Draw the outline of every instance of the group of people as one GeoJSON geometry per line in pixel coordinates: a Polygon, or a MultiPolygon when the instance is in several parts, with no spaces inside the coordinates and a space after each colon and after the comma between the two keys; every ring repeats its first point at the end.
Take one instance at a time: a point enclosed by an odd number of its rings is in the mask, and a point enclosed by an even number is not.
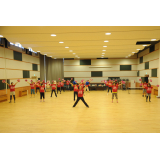
{"type": "MultiPolygon", "coordinates": [[[[35,86],[36,84],[36,94],[38,89],[40,93],[40,102],[42,102],[42,97],[44,102],[45,100],[45,93],[46,85],[49,85],[51,88],[51,98],[52,96],[54,91],[56,98],[59,90],[60,94],[61,94],[62,89],[65,93],[64,86],[65,81],[63,80],[56,82],[57,81],[52,81],[52,82],[50,85],[49,83],[44,81],[44,79],[41,83],[39,79],[35,84],[32,80],[31,79],[31,83],[29,83],[26,79],[25,81],[30,84],[31,89],[31,98],[33,93],[35,98],[35,86]]],[[[87,103],[85,101],[83,97],[84,96],[84,92],[87,91],[89,92],[89,88],[91,80],[86,81],[82,81],[79,83],[76,81],[67,80],[66,83],[66,88],[69,89],[69,85],[71,85],[73,88],[73,96],[74,102],[77,96],[77,99],[73,106],[74,107],[76,106],[80,99],[86,106],[87,107],[89,107],[87,103]]],[[[104,83],[106,86],[108,91],[107,94],[107,96],[110,90],[112,94],[112,104],[113,102],[114,96],[116,99],[118,104],[118,93],[117,95],[118,87],[123,84],[120,81],[119,84],[116,80],[114,81],[108,80],[110,81],[104,81],[104,83]]],[[[141,83],[143,87],[143,96],[142,94],[143,98],[145,93],[146,101],[146,103],[149,97],[149,102],[151,102],[151,94],[152,88],[150,83],[142,82],[141,83]]],[[[5,82],[9,87],[10,89],[10,104],[12,101],[12,95],[15,103],[15,85],[19,82],[17,81],[14,85],[12,81],[11,84],[11,85],[5,82]]]]}

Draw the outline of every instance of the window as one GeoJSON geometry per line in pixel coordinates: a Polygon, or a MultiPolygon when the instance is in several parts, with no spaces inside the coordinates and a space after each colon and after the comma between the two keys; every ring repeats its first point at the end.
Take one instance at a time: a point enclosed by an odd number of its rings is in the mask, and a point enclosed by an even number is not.
{"type": "Polygon", "coordinates": [[[126,71],[131,70],[131,65],[120,65],[120,71],[126,71]]]}
{"type": "Polygon", "coordinates": [[[14,51],[13,52],[14,56],[14,60],[17,60],[22,61],[22,53],[14,51]]]}
{"type": "Polygon", "coordinates": [[[145,69],[149,69],[149,62],[145,62],[145,69]]]}
{"type": "Polygon", "coordinates": [[[91,60],[80,60],[80,65],[91,65],[91,60]]]}
{"type": "Polygon", "coordinates": [[[140,62],[138,63],[143,63],[143,57],[140,57],[140,62]]]}
{"type": "Polygon", "coordinates": [[[151,72],[151,76],[153,77],[157,77],[157,69],[152,69],[151,72]]]}
{"type": "Polygon", "coordinates": [[[32,70],[37,71],[38,71],[38,65],[36,64],[32,64],[32,70]]]}
{"type": "Polygon", "coordinates": [[[24,71],[23,69],[23,78],[30,78],[30,71],[24,71]]]}
{"type": "Polygon", "coordinates": [[[137,77],[139,77],[139,70],[137,73],[137,77]]]}
{"type": "Polygon", "coordinates": [[[102,71],[91,71],[91,77],[102,77],[102,71]]]}

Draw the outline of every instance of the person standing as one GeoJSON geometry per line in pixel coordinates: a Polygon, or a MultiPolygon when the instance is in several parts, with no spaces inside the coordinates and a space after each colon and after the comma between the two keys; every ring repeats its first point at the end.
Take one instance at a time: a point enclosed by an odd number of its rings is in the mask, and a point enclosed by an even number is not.
{"type": "Polygon", "coordinates": [[[117,104],[118,102],[118,98],[117,91],[119,86],[123,84],[119,84],[116,82],[114,82],[112,86],[112,104],[113,102],[114,96],[115,96],[117,100],[117,104]]]}
{"type": "Polygon", "coordinates": [[[35,85],[34,83],[31,79],[31,83],[27,82],[29,81],[25,81],[29,84],[30,84],[31,88],[31,97],[32,99],[32,94],[33,92],[35,98],[35,87],[34,89],[35,85]]]}
{"type": "Polygon", "coordinates": [[[57,95],[59,90],[61,95],[61,81],[58,81],[57,84],[57,95]]]}
{"type": "Polygon", "coordinates": [[[56,82],[54,81],[55,82],[51,82],[53,83],[49,85],[52,87],[51,94],[51,98],[54,91],[56,97],[57,97],[56,90],[56,82]]]}
{"type": "Polygon", "coordinates": [[[66,82],[67,89],[69,90],[70,81],[68,79],[66,82]]]}
{"type": "Polygon", "coordinates": [[[112,94],[112,81],[109,81],[108,86],[108,94],[110,89],[112,94]]]}
{"type": "Polygon", "coordinates": [[[75,102],[75,97],[76,95],[78,99],[78,87],[79,87],[77,83],[75,82],[73,82],[73,84],[71,82],[72,87],[73,85],[74,90],[74,100],[75,102]]]}
{"type": "Polygon", "coordinates": [[[147,94],[146,95],[146,103],[148,98],[149,98],[149,102],[151,102],[151,93],[153,86],[152,88],[150,83],[148,83],[146,89],[147,94]]]}
{"type": "Polygon", "coordinates": [[[86,103],[83,97],[83,91],[82,86],[79,86],[78,93],[78,97],[76,101],[73,106],[74,108],[76,106],[80,99],[81,101],[82,99],[82,101],[86,106],[87,107],[89,108],[88,104],[86,103]]]}
{"type": "Polygon", "coordinates": [[[64,89],[64,83],[65,82],[61,81],[61,91],[63,88],[63,92],[65,92],[64,89]]]}
{"type": "Polygon", "coordinates": [[[40,85],[39,81],[37,81],[36,86],[36,93],[37,95],[37,91],[38,89],[40,93],[39,86],[40,85]]]}
{"type": "Polygon", "coordinates": [[[3,83],[5,83],[9,86],[10,90],[10,102],[9,103],[13,102],[12,101],[12,95],[14,99],[14,104],[15,102],[15,87],[18,82],[18,80],[14,85],[12,81],[11,84],[11,85],[6,82],[3,83]]]}
{"type": "Polygon", "coordinates": [[[40,86],[39,84],[40,92],[40,102],[42,102],[42,96],[43,98],[43,102],[45,102],[45,84],[43,82],[40,86]]]}
{"type": "Polygon", "coordinates": [[[149,83],[144,82],[144,84],[141,80],[141,83],[143,87],[143,96],[142,94],[143,98],[145,93],[145,97],[147,92],[146,91],[148,84],[149,83]]]}

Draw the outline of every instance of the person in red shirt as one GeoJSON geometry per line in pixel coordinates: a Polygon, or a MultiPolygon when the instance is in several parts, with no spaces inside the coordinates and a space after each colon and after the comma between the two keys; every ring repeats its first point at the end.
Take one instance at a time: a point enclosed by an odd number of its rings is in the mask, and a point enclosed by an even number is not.
{"type": "Polygon", "coordinates": [[[142,95],[144,97],[144,93],[146,97],[146,89],[147,89],[148,83],[145,82],[144,83],[141,81],[142,85],[143,85],[143,95],[142,95]],[[144,92],[145,92],[145,93],[144,92]]]}
{"type": "Polygon", "coordinates": [[[108,90],[108,83],[107,79],[105,83],[106,87],[106,90],[108,90]]]}
{"type": "Polygon", "coordinates": [[[58,81],[57,84],[57,95],[59,90],[61,95],[61,81],[58,81]]]}
{"type": "Polygon", "coordinates": [[[153,86],[152,88],[150,83],[148,83],[146,89],[147,94],[146,95],[146,103],[149,96],[149,102],[151,102],[151,94],[153,86]]]}
{"type": "Polygon", "coordinates": [[[15,85],[19,82],[17,81],[14,85],[12,81],[10,86],[8,83],[4,82],[5,83],[9,86],[10,90],[10,102],[8,103],[11,103],[12,99],[12,94],[14,98],[14,104],[15,102],[15,85]]]}
{"type": "Polygon", "coordinates": [[[78,84],[73,82],[74,84],[71,83],[72,87],[73,85],[74,91],[74,100],[75,102],[75,98],[76,94],[78,99],[78,86],[79,88],[78,84]]]}
{"type": "Polygon", "coordinates": [[[65,92],[64,89],[64,83],[65,82],[61,81],[61,91],[63,88],[63,92],[65,92]]]}
{"type": "Polygon", "coordinates": [[[37,95],[37,91],[38,89],[40,93],[39,86],[40,85],[39,81],[37,81],[36,86],[36,93],[37,95]]]}
{"type": "Polygon", "coordinates": [[[90,82],[88,79],[86,83],[85,82],[86,91],[91,92],[89,90],[90,82]]]}
{"type": "Polygon", "coordinates": [[[44,96],[45,88],[45,84],[43,82],[40,86],[39,84],[40,92],[40,102],[42,102],[42,96],[43,98],[43,103],[45,100],[45,94],[44,96]]]}
{"type": "Polygon", "coordinates": [[[46,86],[44,85],[47,85],[47,81],[45,84],[45,81],[41,81],[43,82],[40,82],[40,84],[43,84],[45,92],[46,92],[46,87],[45,89],[46,86]]]}
{"type": "Polygon", "coordinates": [[[108,84],[108,94],[110,89],[112,94],[112,81],[109,81],[108,84]]]}
{"type": "Polygon", "coordinates": [[[54,81],[55,82],[51,82],[53,83],[49,85],[52,87],[51,96],[51,98],[54,91],[56,97],[57,97],[56,90],[56,82],[54,81]]]}
{"type": "Polygon", "coordinates": [[[32,92],[34,95],[35,98],[35,87],[34,89],[35,85],[33,81],[30,82],[32,83],[26,82],[30,84],[31,88],[31,98],[32,96],[32,92]]]}
{"type": "Polygon", "coordinates": [[[115,96],[117,100],[117,104],[118,102],[118,95],[117,94],[118,86],[123,85],[121,84],[116,83],[118,82],[114,82],[112,86],[112,104],[113,102],[114,96],[115,96]]]}
{"type": "Polygon", "coordinates": [[[79,86],[78,93],[78,97],[76,101],[73,106],[74,108],[76,106],[80,99],[81,100],[83,101],[83,102],[86,106],[87,107],[89,108],[88,104],[86,103],[83,97],[83,91],[82,86],[79,86]]]}
{"type": "Polygon", "coordinates": [[[70,81],[68,79],[66,82],[66,88],[69,90],[70,81]]]}

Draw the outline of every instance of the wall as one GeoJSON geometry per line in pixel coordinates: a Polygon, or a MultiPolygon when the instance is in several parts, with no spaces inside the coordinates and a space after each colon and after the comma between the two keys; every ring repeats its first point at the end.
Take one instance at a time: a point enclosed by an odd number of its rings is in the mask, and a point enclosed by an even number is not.
{"type": "Polygon", "coordinates": [[[100,81],[106,79],[109,77],[119,77],[122,79],[137,80],[137,58],[133,59],[125,58],[127,59],[92,59],[91,61],[91,65],[80,65],[80,60],[64,60],[64,77],[75,77],[75,80],[80,81],[83,79],[87,80],[91,78],[93,79],[93,82],[102,82],[100,81]],[[91,77],[91,71],[103,71],[103,77],[91,77]],[[132,70],[130,71],[120,71],[120,65],[132,65],[132,70]],[[99,67],[111,67],[109,68],[97,68],[99,67]],[[90,68],[90,67],[94,67],[95,68],[90,68]]]}
{"type": "MultiPolygon", "coordinates": [[[[14,60],[13,50],[12,49],[8,49],[3,47],[0,47],[0,79],[10,79],[10,82],[16,83],[19,78],[21,82],[16,85],[16,92],[16,96],[20,96],[19,95],[17,91],[22,90],[29,89],[30,89],[28,82],[27,84],[25,81],[26,78],[23,78],[23,70],[29,70],[30,72],[30,78],[28,78],[28,81],[30,81],[34,75],[38,77],[36,78],[40,78],[40,68],[39,57],[36,56],[36,57],[29,55],[26,54],[21,52],[22,54],[22,61],[14,60]],[[32,65],[33,63],[38,65],[38,71],[33,71],[32,69],[32,65]]],[[[0,90],[0,95],[1,95],[7,92],[7,94],[9,94],[9,90],[0,90]]],[[[29,94],[30,92],[30,90],[29,90],[29,94]]]]}

